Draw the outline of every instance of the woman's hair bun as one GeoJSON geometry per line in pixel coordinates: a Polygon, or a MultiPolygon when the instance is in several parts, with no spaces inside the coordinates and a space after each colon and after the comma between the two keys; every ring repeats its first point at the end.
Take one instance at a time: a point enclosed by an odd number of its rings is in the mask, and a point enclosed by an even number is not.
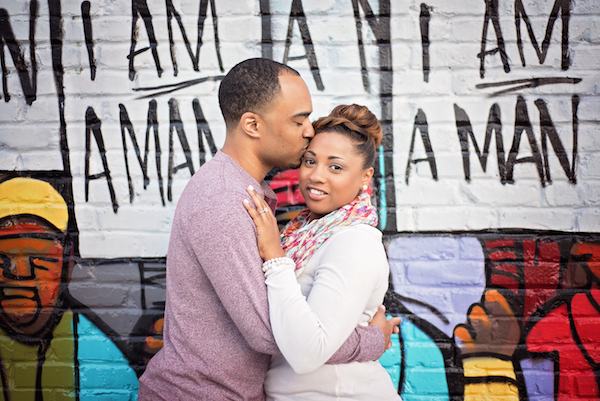
{"type": "Polygon", "coordinates": [[[383,134],[381,124],[375,115],[365,106],[354,104],[349,105],[340,105],[334,108],[330,114],[331,117],[339,117],[344,118],[353,123],[369,135],[374,141],[377,148],[381,143],[383,134]]]}
{"type": "Polygon", "coordinates": [[[352,104],[350,105],[340,105],[334,108],[328,116],[320,118],[313,123],[313,127],[316,135],[322,132],[335,132],[346,135],[355,140],[357,153],[363,157],[364,161],[364,168],[368,168],[373,166],[376,158],[377,149],[381,143],[383,134],[381,125],[373,113],[365,106],[352,104]]]}

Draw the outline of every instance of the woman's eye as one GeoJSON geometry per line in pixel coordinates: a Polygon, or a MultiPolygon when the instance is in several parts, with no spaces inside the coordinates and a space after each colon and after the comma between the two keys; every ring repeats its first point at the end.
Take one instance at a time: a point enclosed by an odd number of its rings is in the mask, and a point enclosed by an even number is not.
{"type": "Polygon", "coordinates": [[[331,168],[336,171],[340,171],[344,169],[341,166],[337,165],[331,165],[331,168]]]}
{"type": "Polygon", "coordinates": [[[305,157],[304,162],[307,165],[313,165],[315,163],[313,159],[306,159],[305,157]]]}

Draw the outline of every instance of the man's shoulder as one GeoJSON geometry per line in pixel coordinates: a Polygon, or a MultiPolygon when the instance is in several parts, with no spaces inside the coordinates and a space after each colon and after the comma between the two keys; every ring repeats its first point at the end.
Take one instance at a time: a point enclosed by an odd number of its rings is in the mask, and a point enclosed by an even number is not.
{"type": "Polygon", "coordinates": [[[197,200],[209,201],[216,197],[238,197],[245,192],[245,178],[236,166],[226,160],[218,159],[215,157],[200,168],[189,181],[181,197],[180,201],[188,197],[197,200]]]}

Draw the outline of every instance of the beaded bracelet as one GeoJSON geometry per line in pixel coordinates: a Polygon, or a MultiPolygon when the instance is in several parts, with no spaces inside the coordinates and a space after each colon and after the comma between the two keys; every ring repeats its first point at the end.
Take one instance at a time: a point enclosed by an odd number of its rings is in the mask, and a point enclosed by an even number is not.
{"type": "Polygon", "coordinates": [[[291,258],[287,257],[277,257],[279,258],[274,258],[266,261],[263,263],[262,268],[263,272],[265,273],[272,268],[276,267],[277,266],[282,266],[286,265],[293,268],[295,264],[291,258]]]}

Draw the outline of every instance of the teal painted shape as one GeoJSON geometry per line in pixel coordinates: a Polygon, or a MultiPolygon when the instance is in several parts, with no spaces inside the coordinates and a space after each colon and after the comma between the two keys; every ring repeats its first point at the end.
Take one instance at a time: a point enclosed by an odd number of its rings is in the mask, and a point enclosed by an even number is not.
{"type": "Polygon", "coordinates": [[[386,369],[389,374],[396,389],[399,387],[399,379],[401,368],[401,353],[400,342],[397,335],[392,335],[391,339],[392,341],[392,345],[390,349],[386,350],[382,356],[379,360],[382,366],[386,369]]]}
{"type": "MultiPolygon", "coordinates": [[[[408,319],[404,318],[400,325],[404,348],[405,368],[404,380],[401,394],[403,401],[420,401],[425,400],[444,401],[449,400],[449,394],[444,362],[442,354],[435,342],[408,319]]],[[[400,386],[399,379],[402,357],[398,336],[393,335],[392,340],[392,347],[386,351],[379,361],[389,373],[396,388],[400,386]]]]}
{"type": "Polygon", "coordinates": [[[137,376],[120,350],[105,334],[80,313],[78,325],[78,357],[80,382],[79,391],[79,401],[98,400],[132,401],[137,399],[139,383],[137,376]]]}
{"type": "Polygon", "coordinates": [[[385,179],[386,175],[385,168],[385,163],[383,149],[383,145],[380,145],[378,150],[379,156],[379,167],[381,176],[380,181],[379,212],[379,223],[381,228],[384,229],[387,224],[387,211],[386,184],[385,179]]]}

